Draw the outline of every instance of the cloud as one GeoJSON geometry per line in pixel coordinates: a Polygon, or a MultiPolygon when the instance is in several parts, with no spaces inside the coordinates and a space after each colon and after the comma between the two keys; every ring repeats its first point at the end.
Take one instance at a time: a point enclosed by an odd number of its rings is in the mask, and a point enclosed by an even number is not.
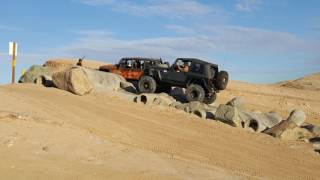
{"type": "Polygon", "coordinates": [[[0,30],[9,31],[20,31],[21,29],[22,28],[14,27],[15,26],[1,25],[0,23],[0,30]]]}
{"type": "Polygon", "coordinates": [[[169,30],[171,30],[178,33],[183,34],[192,34],[196,32],[193,30],[194,29],[189,27],[173,24],[168,24],[170,25],[166,25],[165,28],[169,30]]]}
{"type": "Polygon", "coordinates": [[[97,6],[104,6],[109,5],[112,9],[112,10],[133,15],[142,16],[148,16],[152,15],[159,16],[175,18],[179,17],[190,16],[201,16],[206,15],[212,12],[216,12],[219,10],[199,2],[195,0],[160,0],[162,1],[151,0],[138,3],[133,1],[123,0],[113,1],[115,0],[81,0],[81,2],[88,5],[97,6]]]}
{"type": "MultiPolygon", "coordinates": [[[[318,49],[320,42],[312,40],[300,38],[290,33],[269,31],[263,29],[234,26],[207,26],[199,29],[193,29],[194,33],[188,34],[183,33],[178,37],[163,37],[145,38],[133,40],[124,40],[116,38],[108,31],[99,31],[88,30],[92,33],[83,33],[75,40],[71,43],[59,48],[66,54],[71,54],[79,56],[84,55],[95,58],[108,58],[117,59],[123,56],[140,56],[163,57],[174,58],[178,56],[195,57],[210,59],[216,54],[226,53],[237,56],[257,57],[258,62],[260,57],[267,57],[271,58],[276,57],[293,57],[297,58],[307,55],[309,56],[320,57],[318,49]]],[[[177,25],[167,25],[174,29],[183,29],[183,26],[177,25]]]]}
{"type": "Polygon", "coordinates": [[[236,8],[236,10],[244,12],[252,12],[258,9],[262,2],[261,0],[238,0],[238,1],[235,6],[236,8]]]}
{"type": "Polygon", "coordinates": [[[80,37],[74,42],[60,48],[56,51],[61,51],[67,54],[80,55],[86,55],[87,57],[91,57],[101,59],[110,58],[114,59],[114,60],[124,56],[136,56],[159,57],[174,58],[178,56],[182,56],[203,57],[206,52],[213,48],[214,48],[215,44],[207,39],[209,38],[204,36],[200,37],[167,37],[149,38],[133,40],[123,40],[115,38],[111,36],[84,35],[80,37]]]}
{"type": "Polygon", "coordinates": [[[109,5],[115,3],[115,1],[113,0],[81,0],[82,3],[93,6],[109,5]]]}
{"type": "Polygon", "coordinates": [[[317,48],[320,44],[320,42],[310,39],[303,39],[298,37],[293,34],[284,32],[270,31],[262,29],[256,28],[252,28],[237,26],[207,26],[203,28],[208,32],[212,33],[212,36],[216,43],[225,48],[236,53],[236,52],[244,54],[245,53],[257,53],[266,55],[270,54],[289,53],[293,52],[298,53],[298,52],[309,53],[316,53],[318,52],[317,48]]]}

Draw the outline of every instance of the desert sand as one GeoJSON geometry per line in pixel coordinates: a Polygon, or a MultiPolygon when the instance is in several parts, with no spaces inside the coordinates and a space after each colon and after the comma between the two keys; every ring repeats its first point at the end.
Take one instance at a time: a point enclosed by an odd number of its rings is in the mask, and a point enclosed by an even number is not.
{"type": "MultiPolygon", "coordinates": [[[[156,106],[148,106],[126,101],[118,97],[117,93],[99,94],[92,94],[84,96],[78,96],[65,91],[33,84],[0,85],[0,169],[1,179],[320,179],[320,154],[313,151],[312,145],[304,142],[279,140],[267,135],[236,128],[216,121],[202,119],[175,109],[156,106]]],[[[232,81],[226,90],[219,93],[217,103],[224,103],[236,96],[243,96],[247,103],[246,109],[263,112],[274,111],[280,113],[285,118],[292,109],[299,108],[307,112],[307,123],[320,124],[320,95],[319,90],[312,88],[285,86],[281,83],[269,85],[259,85],[232,81]]]]}

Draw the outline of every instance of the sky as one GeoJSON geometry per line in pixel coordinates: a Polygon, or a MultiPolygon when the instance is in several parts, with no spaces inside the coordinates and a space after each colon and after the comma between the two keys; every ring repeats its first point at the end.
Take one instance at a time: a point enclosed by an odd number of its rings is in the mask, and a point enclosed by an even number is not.
{"type": "Polygon", "coordinates": [[[20,77],[22,69],[27,69],[34,64],[42,65],[47,59],[60,57],[71,58],[78,58],[84,56],[89,59],[94,59],[106,62],[117,63],[121,57],[134,56],[161,58],[172,63],[177,57],[193,57],[202,59],[219,65],[219,69],[229,71],[230,79],[258,83],[272,83],[297,78],[320,71],[320,1],[316,0],[301,1],[297,0],[140,0],[134,1],[122,0],[29,0],[0,0],[0,84],[5,84],[11,82],[11,58],[8,54],[8,41],[14,41],[18,43],[17,71],[16,76],[20,77]]]}

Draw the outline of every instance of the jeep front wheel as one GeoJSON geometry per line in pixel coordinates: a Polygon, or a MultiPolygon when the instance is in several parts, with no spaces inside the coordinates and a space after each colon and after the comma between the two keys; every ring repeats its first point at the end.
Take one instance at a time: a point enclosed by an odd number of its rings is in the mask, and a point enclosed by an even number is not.
{"type": "Polygon", "coordinates": [[[139,92],[144,93],[154,93],[156,90],[157,86],[156,82],[153,77],[149,76],[145,76],[141,77],[138,83],[138,86],[139,92]]]}
{"type": "Polygon", "coordinates": [[[186,97],[189,102],[194,101],[198,101],[202,102],[203,101],[205,96],[205,92],[203,88],[200,85],[196,84],[192,84],[188,86],[186,90],[186,97]]]}
{"type": "Polygon", "coordinates": [[[214,91],[213,93],[206,95],[203,101],[205,104],[212,104],[216,99],[217,95],[214,91]]]}

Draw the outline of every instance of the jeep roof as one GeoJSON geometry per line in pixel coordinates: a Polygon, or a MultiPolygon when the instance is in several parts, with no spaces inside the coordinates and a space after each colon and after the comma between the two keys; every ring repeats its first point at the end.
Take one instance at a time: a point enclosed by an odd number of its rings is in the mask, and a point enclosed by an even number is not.
{"type": "Polygon", "coordinates": [[[125,58],[121,58],[121,60],[144,60],[153,61],[157,61],[162,62],[162,59],[160,58],[153,58],[139,57],[123,57],[125,58]]]}
{"type": "Polygon", "coordinates": [[[195,58],[177,58],[176,61],[180,60],[185,61],[191,61],[196,63],[207,64],[209,65],[218,67],[218,65],[216,64],[211,63],[195,58]]]}

